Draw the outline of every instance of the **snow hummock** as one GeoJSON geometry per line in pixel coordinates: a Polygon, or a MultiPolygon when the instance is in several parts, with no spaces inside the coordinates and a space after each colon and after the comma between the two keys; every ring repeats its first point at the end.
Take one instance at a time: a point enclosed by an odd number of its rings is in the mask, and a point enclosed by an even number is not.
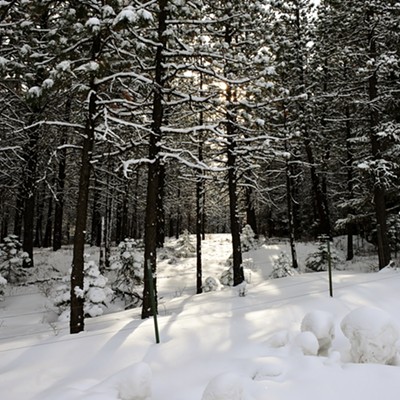
{"type": "Polygon", "coordinates": [[[315,310],[306,314],[302,321],[301,326],[301,332],[312,332],[315,336],[317,338],[319,346],[318,350],[318,354],[327,355],[330,348],[333,340],[335,336],[335,329],[334,318],[332,314],[324,311],[319,310],[315,310]]]}
{"type": "Polygon", "coordinates": [[[341,324],[341,328],[344,334],[350,340],[352,360],[357,363],[367,363],[390,364],[394,363],[398,351],[397,342],[400,338],[398,326],[388,314],[381,310],[369,307],[362,307],[350,312],[343,320],[341,324]]]}

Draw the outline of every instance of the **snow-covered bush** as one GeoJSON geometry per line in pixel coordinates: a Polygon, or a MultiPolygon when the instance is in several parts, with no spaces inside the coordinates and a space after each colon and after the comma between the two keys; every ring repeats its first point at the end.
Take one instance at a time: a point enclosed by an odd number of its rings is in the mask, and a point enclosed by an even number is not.
{"type": "Polygon", "coordinates": [[[115,296],[123,300],[125,304],[125,308],[131,308],[136,306],[140,301],[140,297],[138,293],[138,287],[142,285],[144,278],[144,268],[143,257],[139,255],[136,249],[136,241],[132,239],[126,239],[118,245],[119,253],[119,259],[111,265],[111,268],[115,274],[111,286],[114,292],[115,296]]]}
{"type": "MultiPolygon", "coordinates": [[[[84,263],[84,284],[83,293],[78,293],[84,297],[84,311],[85,317],[95,317],[103,314],[104,309],[110,304],[113,292],[107,285],[107,278],[100,273],[99,268],[94,261],[89,261],[84,263]]],[[[70,304],[70,276],[67,276],[62,279],[62,284],[56,288],[56,294],[54,298],[54,303],[58,308],[60,312],[59,320],[69,320],[70,316],[70,312],[69,308],[70,304]]]]}
{"type": "Polygon", "coordinates": [[[241,242],[242,251],[244,252],[249,251],[257,247],[257,241],[255,237],[255,234],[250,225],[249,226],[248,224],[243,227],[242,232],[240,236],[241,242]]]}
{"type": "Polygon", "coordinates": [[[292,266],[292,264],[288,256],[285,252],[281,252],[278,258],[278,259],[275,260],[271,274],[269,275],[269,279],[274,279],[297,275],[298,273],[292,266]]]}
{"type": "Polygon", "coordinates": [[[4,295],[4,289],[7,283],[7,280],[0,275],[0,300],[2,300],[4,295]]]}
{"type": "Polygon", "coordinates": [[[335,336],[335,329],[334,318],[332,314],[328,312],[316,310],[310,312],[305,315],[302,321],[301,326],[301,332],[312,332],[318,340],[318,355],[327,355],[330,348],[333,340],[335,336]]]}
{"type": "Polygon", "coordinates": [[[358,363],[367,363],[390,364],[394,363],[397,352],[397,347],[396,343],[400,338],[398,326],[386,312],[375,308],[361,307],[350,312],[341,322],[341,328],[344,334],[350,340],[352,361],[358,363]]]}
{"type": "Polygon", "coordinates": [[[220,282],[217,278],[213,277],[207,277],[204,282],[203,287],[203,291],[206,292],[217,291],[221,290],[222,286],[220,282]]]}
{"type": "MultiPolygon", "coordinates": [[[[306,269],[311,271],[318,272],[325,271],[328,269],[329,261],[329,255],[326,242],[321,241],[319,244],[317,251],[308,255],[305,262],[306,269]]],[[[340,262],[340,259],[336,251],[331,246],[330,251],[330,257],[331,265],[332,269],[336,268],[337,269],[340,262]]]]}
{"type": "Polygon", "coordinates": [[[175,253],[176,257],[180,258],[184,258],[193,257],[195,254],[195,247],[192,243],[190,238],[190,234],[188,230],[184,230],[180,238],[177,243],[177,247],[175,251],[175,253]]]}
{"type": "Polygon", "coordinates": [[[27,272],[24,267],[24,263],[29,265],[30,261],[29,254],[22,250],[22,245],[17,236],[15,235],[9,235],[3,239],[3,243],[0,244],[0,274],[10,283],[18,283],[24,280],[26,276],[27,272]]]}

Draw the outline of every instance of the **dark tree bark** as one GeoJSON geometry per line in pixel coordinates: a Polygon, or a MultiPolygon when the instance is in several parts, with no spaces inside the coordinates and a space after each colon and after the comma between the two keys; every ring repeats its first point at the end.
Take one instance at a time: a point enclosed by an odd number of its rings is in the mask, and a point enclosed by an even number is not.
{"type": "Polygon", "coordinates": [[[17,236],[17,237],[21,239],[22,229],[22,212],[24,205],[23,193],[22,188],[22,182],[17,193],[14,217],[14,223],[13,234],[17,236]]]}
{"type": "Polygon", "coordinates": [[[246,186],[245,191],[246,214],[246,222],[252,229],[254,233],[256,238],[258,237],[258,232],[256,214],[254,204],[254,189],[250,186],[246,186]]]}
{"type": "Polygon", "coordinates": [[[159,171],[159,175],[158,186],[159,184],[157,199],[157,248],[163,248],[165,240],[165,213],[163,204],[164,200],[165,184],[165,165],[160,163],[159,171]]]}
{"type": "MultiPolygon", "coordinates": [[[[84,283],[84,254],[85,236],[87,224],[88,208],[92,154],[94,147],[96,122],[95,118],[97,111],[97,91],[98,87],[95,83],[95,76],[91,76],[89,84],[90,92],[89,90],[88,107],[82,143],[81,162],[79,177],[79,184],[75,228],[73,255],[71,277],[70,334],[78,333],[84,330],[84,298],[78,294],[83,291],[84,283]]],[[[99,33],[93,39],[92,43],[91,56],[94,61],[101,50],[101,38],[99,33]]]]}
{"type": "Polygon", "coordinates": [[[91,159],[94,146],[94,137],[95,125],[94,116],[96,112],[97,88],[92,79],[91,86],[91,92],[89,98],[89,103],[88,116],[86,121],[81,158],[81,164],[79,178],[79,188],[76,215],[73,255],[71,278],[71,307],[70,330],[70,334],[78,333],[84,330],[84,301],[83,297],[79,296],[76,289],[83,290],[84,278],[84,254],[85,236],[87,221],[89,192],[91,165],[91,159]]]}
{"type": "MultiPolygon", "coordinates": [[[[203,206],[204,186],[204,179],[202,175],[202,171],[199,171],[196,180],[196,293],[198,294],[202,293],[203,289],[202,274],[202,234],[204,230],[203,225],[203,218],[204,210],[203,206]]],[[[203,161],[203,143],[201,137],[201,131],[199,134],[198,153],[199,162],[203,161]]],[[[203,113],[201,113],[199,123],[201,127],[203,124],[203,113]]]]}
{"type": "MultiPolygon", "coordinates": [[[[352,135],[351,131],[352,131],[350,119],[350,109],[349,105],[346,105],[346,150],[347,184],[347,189],[350,200],[354,198],[353,183],[354,176],[353,171],[353,164],[354,160],[351,142],[352,135]]],[[[353,237],[355,229],[355,224],[349,221],[346,225],[347,235],[347,253],[346,260],[351,261],[354,257],[354,248],[353,237]]],[[[348,211],[348,215],[352,213],[351,207],[348,211]]]]}
{"type": "Polygon", "coordinates": [[[53,204],[53,197],[54,196],[50,195],[48,203],[47,217],[46,220],[45,228],[45,232],[43,240],[43,247],[47,247],[46,248],[51,246],[52,228],[53,223],[52,225],[53,204]]]}
{"type": "Polygon", "coordinates": [[[28,144],[25,153],[26,168],[24,172],[23,192],[24,194],[23,224],[24,228],[23,233],[23,251],[27,252],[31,261],[24,266],[33,267],[34,222],[35,214],[35,201],[36,181],[36,177],[38,157],[39,127],[29,129],[28,134],[28,144]]]}
{"type": "Polygon", "coordinates": [[[43,242],[43,220],[44,204],[44,200],[42,195],[39,190],[37,194],[37,198],[36,202],[38,203],[37,207],[36,216],[36,226],[35,230],[34,247],[41,247],[43,242]]]}
{"type": "MultiPolygon", "coordinates": [[[[379,269],[382,269],[388,265],[391,259],[387,225],[385,190],[384,184],[381,181],[379,176],[374,172],[374,189],[373,187],[376,219],[377,238],[378,244],[379,269]]],[[[376,130],[379,123],[379,111],[377,107],[374,103],[378,97],[378,81],[377,72],[375,69],[368,79],[368,92],[370,104],[369,118],[370,120],[370,135],[372,155],[374,160],[379,160],[382,156],[383,149],[376,130]]],[[[372,26],[368,36],[369,50],[369,56],[376,64],[378,56],[377,51],[375,26],[372,26]]],[[[374,11],[370,8],[367,12],[367,20],[373,24],[374,11]]]]}
{"type": "MultiPolygon", "coordinates": [[[[237,175],[236,149],[237,143],[236,144],[237,137],[236,118],[235,113],[233,108],[234,94],[232,90],[232,86],[228,83],[225,94],[227,106],[225,115],[226,117],[227,155],[228,181],[229,206],[231,235],[232,239],[233,273],[233,281],[234,286],[241,284],[244,280],[244,274],[242,262],[242,255],[240,233],[240,225],[238,213],[237,175]]],[[[224,41],[229,47],[233,39],[233,29],[228,23],[225,27],[225,36],[224,41]]],[[[225,74],[229,73],[229,65],[225,65],[225,74]]]]}
{"type": "Polygon", "coordinates": [[[150,282],[149,269],[152,273],[154,294],[157,313],[157,281],[155,276],[156,268],[157,240],[157,217],[159,212],[157,208],[160,207],[159,196],[160,161],[158,156],[159,150],[159,142],[161,138],[161,129],[163,121],[163,100],[164,74],[164,57],[163,53],[166,43],[165,33],[167,29],[167,12],[168,0],[158,0],[159,11],[158,20],[158,39],[160,43],[157,48],[155,60],[155,78],[153,102],[152,129],[149,140],[149,158],[151,161],[148,166],[147,191],[145,221],[144,281],[143,300],[141,317],[144,319],[149,317],[153,314],[151,304],[150,282]]]}
{"type": "MultiPolygon", "coordinates": [[[[292,167],[289,159],[286,159],[285,165],[286,181],[286,187],[287,209],[288,220],[289,232],[289,237],[291,253],[292,263],[292,267],[297,269],[298,267],[297,255],[295,241],[295,231],[294,212],[294,208],[293,206],[295,202],[294,200],[293,181],[292,167]]],[[[288,151],[288,145],[286,141],[285,143],[286,151],[288,151]]]]}
{"type": "Polygon", "coordinates": [[[94,178],[93,202],[92,208],[91,229],[91,238],[90,242],[91,246],[95,246],[100,247],[102,238],[102,216],[100,211],[100,207],[99,194],[101,190],[98,181],[97,177],[94,178]]]}
{"type": "MultiPolygon", "coordinates": [[[[58,174],[56,182],[56,196],[54,217],[53,240],[53,251],[56,251],[60,249],[62,245],[63,235],[62,231],[63,225],[64,203],[64,193],[66,174],[66,148],[62,146],[66,145],[66,129],[64,129],[62,133],[60,144],[61,144],[61,148],[58,152],[58,157],[59,161],[58,168],[58,174]]],[[[70,97],[68,97],[65,107],[65,119],[68,123],[70,120],[72,101],[70,97]]]]}

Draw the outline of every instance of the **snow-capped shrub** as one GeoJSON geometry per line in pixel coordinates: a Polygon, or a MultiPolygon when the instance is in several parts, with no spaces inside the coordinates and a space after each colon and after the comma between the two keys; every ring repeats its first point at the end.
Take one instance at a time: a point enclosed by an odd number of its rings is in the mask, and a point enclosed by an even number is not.
{"type": "Polygon", "coordinates": [[[176,258],[177,257],[182,258],[186,258],[195,256],[195,248],[191,241],[190,236],[190,234],[188,230],[184,230],[179,240],[178,239],[177,247],[175,251],[176,258]]]}
{"type": "MultiPolygon", "coordinates": [[[[326,242],[320,242],[318,249],[316,252],[309,254],[305,261],[306,269],[311,271],[318,272],[325,271],[328,269],[329,261],[329,255],[326,242]]],[[[332,269],[337,269],[340,262],[337,252],[331,246],[330,251],[331,265],[332,269]]]]}
{"type": "Polygon", "coordinates": [[[350,340],[352,361],[358,363],[367,363],[390,364],[394,362],[397,352],[397,348],[396,343],[400,338],[398,326],[385,311],[373,308],[362,307],[350,312],[341,322],[341,328],[344,334],[350,340]]]}
{"type": "Polygon", "coordinates": [[[4,295],[4,289],[7,283],[7,280],[0,275],[0,300],[2,300],[4,295]]]}
{"type": "MultiPolygon", "coordinates": [[[[104,310],[111,301],[113,292],[107,285],[107,278],[101,274],[98,267],[94,261],[89,261],[84,263],[84,287],[82,293],[78,293],[76,294],[84,297],[84,311],[85,317],[95,317],[103,314],[104,310]]],[[[59,320],[69,320],[70,316],[70,312],[69,308],[70,304],[70,276],[67,276],[62,279],[62,284],[56,288],[56,294],[54,299],[54,303],[59,309],[60,313],[59,320]]]]}
{"type": "Polygon", "coordinates": [[[328,312],[316,310],[317,311],[312,311],[306,314],[303,319],[301,325],[301,332],[312,332],[318,340],[318,355],[327,355],[330,348],[333,340],[335,336],[335,329],[334,318],[332,314],[328,312]]]}
{"type": "Polygon", "coordinates": [[[278,258],[278,259],[275,260],[271,274],[269,275],[269,279],[274,279],[297,275],[298,273],[292,266],[292,264],[289,258],[285,252],[281,252],[281,253],[278,258]]]}
{"type": "Polygon", "coordinates": [[[221,290],[222,286],[220,282],[217,278],[213,277],[207,277],[203,285],[203,291],[206,292],[217,291],[221,290]]]}
{"type": "Polygon", "coordinates": [[[115,296],[123,300],[126,308],[131,308],[137,305],[140,301],[140,297],[138,294],[138,286],[142,285],[144,278],[144,267],[143,258],[136,250],[136,241],[132,239],[126,239],[118,245],[119,253],[119,259],[111,265],[111,269],[114,271],[115,275],[111,286],[114,292],[115,296]]]}
{"type": "Polygon", "coordinates": [[[255,234],[250,225],[249,226],[248,224],[243,227],[242,232],[240,236],[241,242],[242,251],[245,252],[253,249],[257,247],[257,241],[255,237],[255,234]]]}
{"type": "Polygon", "coordinates": [[[28,254],[22,250],[22,245],[17,236],[15,235],[9,235],[3,239],[3,243],[0,244],[0,274],[10,283],[18,283],[24,280],[26,276],[27,272],[23,265],[29,265],[30,261],[31,261],[28,254]]]}

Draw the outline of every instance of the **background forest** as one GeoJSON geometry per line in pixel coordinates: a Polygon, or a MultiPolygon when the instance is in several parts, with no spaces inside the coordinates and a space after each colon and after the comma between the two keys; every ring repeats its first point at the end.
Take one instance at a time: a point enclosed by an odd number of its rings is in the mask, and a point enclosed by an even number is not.
{"type": "MultiPolygon", "coordinates": [[[[0,192],[1,238],[13,234],[21,239],[27,266],[34,264],[33,247],[52,247],[55,251],[70,242],[74,247],[70,287],[83,287],[85,243],[103,247],[106,266],[110,247],[128,238],[144,239],[145,278],[142,317],[151,315],[147,274],[156,271],[156,255],[166,236],[179,236],[185,229],[197,235],[197,291],[202,292],[201,241],[205,232],[230,232],[232,236],[232,261],[235,286],[243,281],[240,232],[247,223],[257,235],[290,237],[293,264],[296,268],[295,240],[347,234],[347,259],[353,258],[353,235],[360,235],[378,247],[380,269],[389,263],[400,233],[399,171],[400,113],[400,5],[396,0],[322,1],[317,5],[310,1],[172,0],[129,1],[125,0],[0,0],[0,192]]],[[[71,333],[83,330],[83,298],[71,289],[71,333]]]]}

